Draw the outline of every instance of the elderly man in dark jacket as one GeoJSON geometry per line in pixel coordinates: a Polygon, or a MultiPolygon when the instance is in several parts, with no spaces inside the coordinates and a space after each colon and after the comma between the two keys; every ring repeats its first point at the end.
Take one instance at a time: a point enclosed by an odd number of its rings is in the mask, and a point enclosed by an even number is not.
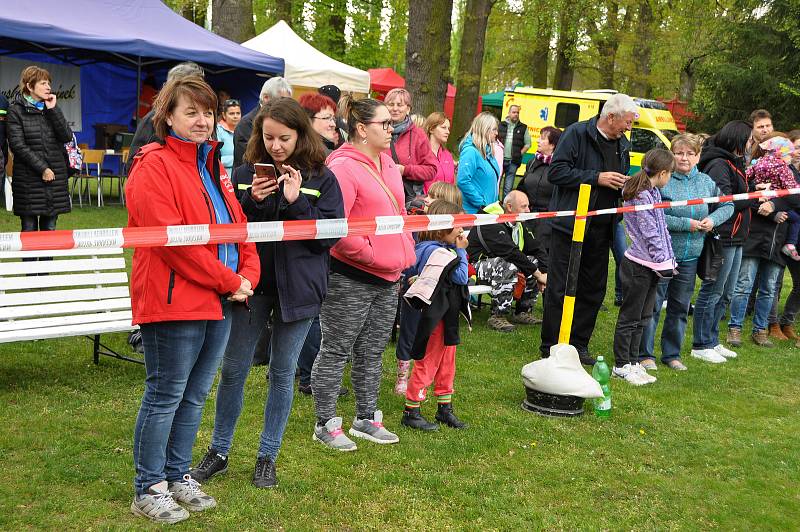
{"type": "MultiPolygon", "coordinates": [[[[617,207],[630,165],[629,158],[630,144],[624,134],[631,129],[638,108],[631,98],[623,94],[616,94],[606,101],[599,117],[570,125],[561,137],[554,153],[548,176],[549,181],[555,186],[549,210],[576,210],[580,184],[592,185],[589,210],[617,207]]],[[[582,364],[593,365],[595,361],[589,354],[588,346],[606,290],[609,254],[615,223],[615,215],[605,215],[588,218],[577,281],[577,290],[570,342],[578,351],[582,364]]],[[[572,240],[574,217],[559,217],[552,220],[552,230],[548,260],[550,276],[545,298],[540,350],[542,357],[548,357],[552,346],[558,342],[572,240]]]]}
{"type": "MultiPolygon", "coordinates": [[[[515,328],[513,324],[535,324],[540,322],[530,313],[535,299],[537,286],[543,289],[547,281],[547,270],[542,250],[534,236],[530,224],[520,222],[477,226],[469,232],[467,253],[475,269],[478,283],[491,285],[492,310],[488,323],[490,328],[503,332],[512,332],[515,328]],[[526,282],[522,295],[517,305],[515,313],[511,313],[515,286],[520,274],[524,275],[526,282]]],[[[528,197],[523,193],[515,190],[507,194],[502,207],[496,203],[484,208],[484,213],[495,214],[529,213],[528,197]]]]}

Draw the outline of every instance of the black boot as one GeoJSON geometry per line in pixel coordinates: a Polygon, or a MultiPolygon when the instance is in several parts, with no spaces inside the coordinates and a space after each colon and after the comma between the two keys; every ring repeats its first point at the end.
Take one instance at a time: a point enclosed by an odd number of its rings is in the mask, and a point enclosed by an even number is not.
{"type": "Polygon", "coordinates": [[[410,428],[426,431],[435,431],[439,428],[437,424],[430,422],[422,416],[419,407],[414,408],[406,407],[403,413],[401,424],[410,428]]]}
{"type": "Polygon", "coordinates": [[[468,425],[460,420],[454,413],[453,408],[451,403],[439,403],[437,412],[435,416],[436,420],[447,425],[452,428],[459,429],[464,429],[468,427],[468,425]]]}

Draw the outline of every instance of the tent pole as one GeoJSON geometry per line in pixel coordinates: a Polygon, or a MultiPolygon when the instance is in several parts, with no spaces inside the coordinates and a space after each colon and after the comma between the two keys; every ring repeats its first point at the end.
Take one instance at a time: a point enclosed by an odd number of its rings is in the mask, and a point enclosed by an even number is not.
{"type": "Polygon", "coordinates": [[[137,89],[136,94],[135,117],[135,122],[138,129],[140,118],[138,114],[138,109],[140,105],[142,83],[141,79],[142,69],[142,65],[141,56],[137,56],[137,89]]]}

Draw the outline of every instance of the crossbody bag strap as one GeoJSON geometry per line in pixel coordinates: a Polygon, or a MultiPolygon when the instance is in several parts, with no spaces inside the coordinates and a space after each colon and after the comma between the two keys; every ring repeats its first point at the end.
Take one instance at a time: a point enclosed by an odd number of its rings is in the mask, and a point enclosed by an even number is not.
{"type": "Polygon", "coordinates": [[[398,215],[402,215],[402,210],[401,210],[397,201],[395,197],[385,183],[377,173],[367,164],[361,161],[359,162],[369,173],[373,178],[381,187],[387,195],[394,206],[396,210],[398,215]]]}

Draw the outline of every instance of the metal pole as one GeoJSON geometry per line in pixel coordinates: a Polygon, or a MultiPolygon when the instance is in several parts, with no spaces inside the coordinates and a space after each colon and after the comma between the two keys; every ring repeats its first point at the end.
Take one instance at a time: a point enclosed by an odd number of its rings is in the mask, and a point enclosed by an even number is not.
{"type": "Polygon", "coordinates": [[[138,129],[140,119],[138,109],[140,105],[142,79],[141,81],[142,68],[142,64],[141,57],[137,55],[137,83],[136,100],[135,113],[136,125],[138,129]]]}
{"type": "Polygon", "coordinates": [[[583,183],[580,187],[573,232],[573,236],[568,266],[567,279],[559,337],[559,343],[569,344],[574,311],[576,291],[582,251],[582,246],[584,238],[591,186],[583,183]]]}

